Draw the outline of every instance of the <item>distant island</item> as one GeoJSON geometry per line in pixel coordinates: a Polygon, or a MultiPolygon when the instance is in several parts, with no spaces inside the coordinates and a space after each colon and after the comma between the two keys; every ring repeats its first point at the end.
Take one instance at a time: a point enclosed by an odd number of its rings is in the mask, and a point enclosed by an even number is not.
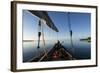
{"type": "Polygon", "coordinates": [[[88,38],[80,39],[80,41],[84,41],[91,42],[91,37],[86,37],[88,38]]]}
{"type": "Polygon", "coordinates": [[[23,42],[34,42],[34,40],[23,40],[23,42]]]}

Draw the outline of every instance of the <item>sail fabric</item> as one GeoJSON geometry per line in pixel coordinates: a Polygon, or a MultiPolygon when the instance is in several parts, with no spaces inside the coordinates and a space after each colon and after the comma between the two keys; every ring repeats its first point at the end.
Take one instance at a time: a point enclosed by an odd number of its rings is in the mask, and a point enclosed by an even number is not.
{"type": "Polygon", "coordinates": [[[44,19],[45,20],[47,25],[52,29],[57,32],[59,32],[57,28],[54,24],[53,22],[46,11],[39,11],[27,10],[30,12],[35,15],[41,19],[44,19]]]}

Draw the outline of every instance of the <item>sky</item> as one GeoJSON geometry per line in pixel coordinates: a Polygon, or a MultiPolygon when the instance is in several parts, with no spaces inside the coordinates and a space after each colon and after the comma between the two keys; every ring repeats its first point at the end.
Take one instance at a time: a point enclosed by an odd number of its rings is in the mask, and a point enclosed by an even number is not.
{"type": "MultiPolygon", "coordinates": [[[[59,12],[51,11],[47,11],[48,14],[51,19],[55,25],[58,29],[59,31],[58,33],[49,28],[46,24],[42,24],[44,33],[44,36],[45,40],[59,40],[57,39],[62,40],[68,39],[70,38],[69,29],[68,13],[69,12],[59,12]]],[[[90,24],[91,20],[90,22],[91,18],[91,14],[89,13],[84,13],[80,12],[82,13],[76,12],[70,12],[69,17],[70,21],[71,29],[73,32],[73,39],[78,39],[85,38],[91,36],[91,22],[90,24]]],[[[29,12],[27,10],[23,10],[23,40],[38,40],[38,29],[39,31],[38,26],[39,18],[37,18],[37,17],[33,15],[29,12]]],[[[41,40],[43,39],[41,36],[41,40]]]]}

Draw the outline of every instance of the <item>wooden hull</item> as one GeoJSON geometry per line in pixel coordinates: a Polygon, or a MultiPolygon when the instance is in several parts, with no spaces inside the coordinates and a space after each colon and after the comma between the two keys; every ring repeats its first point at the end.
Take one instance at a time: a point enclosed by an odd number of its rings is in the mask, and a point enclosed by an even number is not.
{"type": "Polygon", "coordinates": [[[73,60],[73,58],[71,54],[66,50],[64,46],[63,47],[59,41],[58,41],[50,51],[44,54],[39,57],[36,58],[31,61],[31,62],[44,61],[56,61],[69,60],[73,60]]]}

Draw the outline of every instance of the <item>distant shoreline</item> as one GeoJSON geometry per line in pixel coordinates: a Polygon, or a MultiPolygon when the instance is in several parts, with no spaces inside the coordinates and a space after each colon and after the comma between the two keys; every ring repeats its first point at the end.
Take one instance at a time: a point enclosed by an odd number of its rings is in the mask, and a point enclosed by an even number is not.
{"type": "Polygon", "coordinates": [[[86,37],[88,38],[80,39],[80,41],[84,41],[91,42],[91,37],[86,37]]]}
{"type": "Polygon", "coordinates": [[[23,42],[34,42],[34,40],[23,40],[23,42]]]}

